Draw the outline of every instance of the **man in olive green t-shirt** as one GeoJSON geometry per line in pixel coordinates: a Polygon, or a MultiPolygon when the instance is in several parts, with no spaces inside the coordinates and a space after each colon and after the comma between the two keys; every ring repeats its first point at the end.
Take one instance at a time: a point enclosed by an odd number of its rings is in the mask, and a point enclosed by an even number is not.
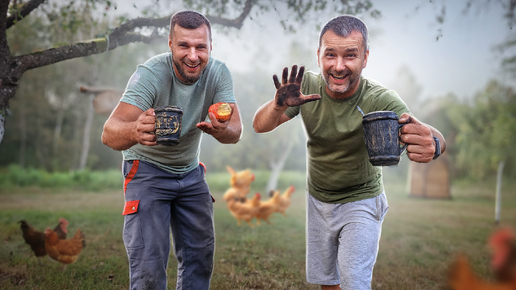
{"type": "Polygon", "coordinates": [[[383,187],[381,167],[371,166],[363,138],[362,113],[357,109],[357,105],[366,113],[377,111],[394,111],[400,118],[399,123],[410,123],[401,128],[401,140],[407,144],[407,155],[411,161],[426,163],[438,157],[445,149],[445,142],[441,133],[434,128],[418,121],[397,94],[372,80],[361,77],[362,69],[366,67],[369,54],[367,26],[356,17],[346,15],[331,19],[321,31],[317,53],[321,74],[304,73],[304,67],[293,66],[289,77],[287,67],[283,71],[281,84],[275,74],[273,78],[277,91],[274,99],[260,107],[255,114],[253,125],[257,133],[269,132],[298,115],[302,118],[307,136],[307,262],[307,282],[320,285],[324,289],[371,289],[372,271],[377,257],[382,222],[388,206],[383,187]]]}

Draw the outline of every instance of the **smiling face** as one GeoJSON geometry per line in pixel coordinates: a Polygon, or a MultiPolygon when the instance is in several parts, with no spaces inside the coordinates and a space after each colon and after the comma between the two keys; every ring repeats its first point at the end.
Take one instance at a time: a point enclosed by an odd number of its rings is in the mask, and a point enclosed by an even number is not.
{"type": "Polygon", "coordinates": [[[192,84],[199,80],[208,63],[211,50],[212,49],[211,44],[209,30],[205,24],[195,29],[190,29],[184,28],[178,25],[175,25],[172,35],[169,35],[169,47],[172,53],[175,73],[178,78],[185,83],[192,84]]]}
{"type": "Polygon", "coordinates": [[[352,96],[356,91],[360,82],[361,70],[366,67],[369,50],[365,51],[362,34],[357,31],[353,31],[349,36],[345,37],[339,36],[329,29],[324,34],[321,39],[321,45],[317,52],[319,66],[323,77],[326,83],[326,92],[333,98],[340,99],[352,96]]]}

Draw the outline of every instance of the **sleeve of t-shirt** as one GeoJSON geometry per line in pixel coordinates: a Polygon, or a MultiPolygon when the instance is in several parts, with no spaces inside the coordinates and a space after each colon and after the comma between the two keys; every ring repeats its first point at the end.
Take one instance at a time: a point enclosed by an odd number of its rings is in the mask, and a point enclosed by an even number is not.
{"type": "Polygon", "coordinates": [[[129,80],[124,93],[121,99],[121,101],[135,106],[145,111],[153,106],[154,101],[157,95],[157,85],[158,81],[154,74],[145,66],[139,65],[129,80]]]}
{"type": "Polygon", "coordinates": [[[226,65],[222,64],[219,69],[218,76],[218,80],[216,84],[215,94],[213,99],[213,103],[224,102],[232,103],[236,103],[234,95],[233,86],[234,88],[233,80],[230,72],[226,65]]]}
{"type": "Polygon", "coordinates": [[[383,93],[380,96],[381,103],[382,107],[376,109],[379,111],[391,111],[395,112],[398,116],[399,118],[403,113],[407,113],[411,114],[409,109],[405,103],[394,90],[388,90],[383,93]]]}

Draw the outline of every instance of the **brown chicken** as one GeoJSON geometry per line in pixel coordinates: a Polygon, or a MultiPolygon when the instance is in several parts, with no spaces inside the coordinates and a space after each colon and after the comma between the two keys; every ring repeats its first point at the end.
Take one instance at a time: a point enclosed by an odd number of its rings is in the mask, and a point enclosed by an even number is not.
{"type": "Polygon", "coordinates": [[[260,203],[260,199],[261,197],[259,193],[256,193],[254,197],[250,200],[243,203],[237,195],[230,195],[228,194],[224,196],[224,198],[227,204],[228,208],[230,212],[237,220],[238,225],[241,225],[241,220],[246,221],[250,227],[255,227],[251,222],[252,219],[255,218],[258,212],[260,203]]]}
{"type": "Polygon", "coordinates": [[[278,211],[279,205],[281,201],[280,196],[280,192],[276,191],[272,197],[268,200],[264,202],[260,202],[259,208],[258,212],[256,216],[257,220],[257,224],[260,225],[260,219],[263,220],[269,224],[271,224],[271,223],[268,219],[273,213],[278,211]]]}
{"type": "Polygon", "coordinates": [[[489,240],[489,244],[493,250],[492,265],[495,276],[495,281],[491,282],[481,281],[473,272],[468,262],[468,259],[463,255],[459,255],[450,267],[450,271],[448,279],[451,290],[516,290],[516,258],[514,241],[515,239],[514,234],[511,230],[503,228],[499,230],[492,235],[489,240]]]}
{"type": "Polygon", "coordinates": [[[492,235],[489,240],[489,245],[492,250],[492,260],[491,264],[494,272],[495,278],[502,283],[511,283],[516,286],[516,236],[513,230],[509,228],[501,228],[492,235]]]}
{"type": "MultiPolygon", "coordinates": [[[[24,220],[19,221],[25,243],[29,244],[36,257],[38,258],[38,264],[42,265],[40,258],[46,256],[45,243],[45,234],[42,232],[36,230],[29,224],[24,220]]],[[[66,239],[68,221],[64,218],[60,218],[58,225],[54,229],[59,239],[66,239]]]]}
{"type": "Polygon", "coordinates": [[[291,196],[294,192],[295,191],[295,187],[291,185],[291,186],[287,188],[283,194],[283,195],[280,196],[280,202],[278,206],[278,212],[282,214],[284,216],[286,216],[285,212],[288,207],[290,206],[291,202],[291,196]]]}
{"type": "Polygon", "coordinates": [[[45,249],[48,255],[53,259],[59,262],[64,264],[63,270],[65,269],[67,264],[74,263],[77,259],[83,248],[86,246],[84,233],[78,228],[73,238],[66,240],[60,240],[55,232],[48,227],[45,231],[46,238],[45,241],[45,249]]]}
{"type": "Polygon", "coordinates": [[[246,197],[250,190],[251,183],[255,180],[255,176],[249,169],[237,172],[229,166],[227,166],[227,171],[231,174],[230,183],[230,188],[226,191],[225,195],[239,198],[241,202],[246,202],[246,197]]]}

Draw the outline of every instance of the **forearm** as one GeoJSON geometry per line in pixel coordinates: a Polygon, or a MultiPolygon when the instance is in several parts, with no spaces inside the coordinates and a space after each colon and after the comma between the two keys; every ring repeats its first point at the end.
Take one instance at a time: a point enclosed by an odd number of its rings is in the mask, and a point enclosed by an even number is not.
{"type": "Polygon", "coordinates": [[[283,107],[278,106],[274,100],[271,100],[260,107],[257,111],[253,119],[253,127],[256,133],[261,133],[270,132],[280,125],[281,118],[288,107],[289,106],[281,106],[283,107]]]}
{"type": "Polygon", "coordinates": [[[139,142],[132,136],[134,136],[133,129],[135,125],[134,122],[126,122],[121,120],[117,118],[109,118],[104,125],[102,135],[102,143],[115,150],[119,150],[119,151],[128,149],[139,142]]]}
{"type": "Polygon", "coordinates": [[[218,141],[223,144],[234,144],[238,142],[241,138],[242,132],[242,125],[238,126],[232,125],[230,124],[225,130],[218,132],[212,134],[213,137],[218,141]]]}

